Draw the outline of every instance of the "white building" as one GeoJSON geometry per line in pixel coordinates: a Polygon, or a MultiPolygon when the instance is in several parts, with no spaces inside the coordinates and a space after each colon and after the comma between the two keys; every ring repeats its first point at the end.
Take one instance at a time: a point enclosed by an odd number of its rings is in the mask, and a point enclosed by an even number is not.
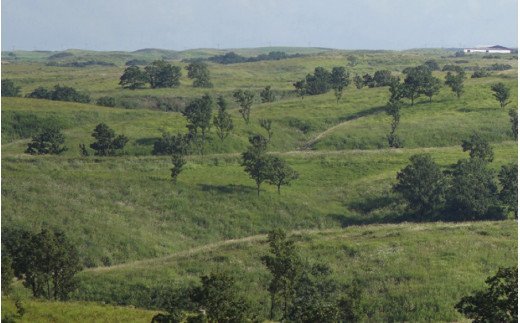
{"type": "Polygon", "coordinates": [[[511,53],[512,51],[511,49],[498,45],[494,45],[496,46],[485,46],[473,48],[465,48],[464,51],[466,53],[511,53]]]}

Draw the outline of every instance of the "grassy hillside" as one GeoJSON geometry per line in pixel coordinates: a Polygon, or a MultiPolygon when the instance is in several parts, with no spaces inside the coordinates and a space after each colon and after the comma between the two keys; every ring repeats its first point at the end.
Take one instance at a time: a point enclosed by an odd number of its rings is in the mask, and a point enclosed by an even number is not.
{"type": "MultiPolygon", "coordinates": [[[[264,185],[261,194],[257,197],[254,183],[241,168],[238,155],[212,155],[201,158],[192,156],[180,177],[178,186],[173,186],[170,177],[170,161],[168,157],[136,157],[90,158],[36,157],[21,155],[3,157],[3,224],[37,228],[43,225],[57,226],[67,230],[79,245],[84,258],[98,264],[101,257],[106,256],[116,263],[132,259],[157,256],[200,244],[264,232],[275,227],[284,227],[289,229],[338,226],[360,222],[399,221],[402,209],[389,192],[397,171],[406,165],[411,154],[429,151],[440,165],[447,166],[466,156],[458,146],[448,148],[364,151],[320,152],[292,152],[280,154],[302,175],[293,185],[283,189],[279,196],[273,186],[264,185]]],[[[516,143],[509,142],[495,146],[495,159],[493,168],[516,160],[516,143]]]]}
{"type": "MultiPolygon", "coordinates": [[[[452,307],[460,298],[476,289],[483,288],[485,278],[493,274],[498,266],[510,266],[516,264],[517,244],[517,225],[514,221],[446,224],[442,223],[354,226],[339,230],[318,230],[304,231],[293,234],[303,258],[311,262],[323,262],[332,267],[334,277],[339,281],[358,284],[362,291],[362,305],[368,321],[454,321],[462,318],[452,307]]],[[[205,246],[180,252],[167,257],[84,271],[81,275],[82,285],[76,297],[110,300],[117,294],[120,300],[143,302],[152,288],[165,285],[174,288],[189,282],[197,281],[199,276],[214,271],[228,271],[237,276],[243,291],[256,291],[248,294],[254,304],[259,304],[266,315],[268,298],[267,287],[270,276],[258,258],[267,253],[266,237],[263,235],[205,246]],[[130,288],[125,291],[121,286],[122,282],[130,288]],[[134,300],[135,294],[140,296],[134,300]]]]}
{"type": "MultiPolygon", "coordinates": [[[[235,51],[247,57],[275,50],[305,53],[306,57],[227,65],[209,64],[213,89],[193,89],[184,69],[179,89],[121,89],[118,84],[125,60],[166,58],[176,65],[185,66],[181,59],[222,54],[227,50],[201,49],[182,52],[147,49],[134,52],[96,52],[73,50],[64,52],[15,52],[16,59],[3,52],[3,79],[13,79],[25,95],[38,86],[51,87],[57,83],[90,93],[94,100],[105,95],[116,97],[117,107],[110,108],[93,105],[22,98],[2,98],[2,226],[38,230],[42,227],[61,228],[77,246],[85,269],[80,275],[80,287],[74,299],[153,307],[153,289],[164,286],[182,286],[196,281],[199,275],[215,270],[234,271],[244,291],[257,290],[248,297],[264,311],[267,300],[264,288],[269,276],[257,258],[266,251],[263,234],[276,227],[294,232],[305,259],[329,263],[340,282],[357,281],[363,289],[366,320],[449,321],[462,319],[453,309],[454,302],[469,291],[483,286],[483,281],[499,267],[516,263],[517,234],[516,222],[440,223],[391,224],[425,220],[407,212],[401,199],[391,191],[397,174],[415,153],[429,153],[444,170],[469,154],[463,152],[459,144],[475,131],[491,143],[496,157],[489,167],[496,170],[517,160],[517,143],[513,138],[508,114],[491,95],[490,85],[501,81],[511,88],[511,108],[517,100],[517,61],[510,55],[487,59],[480,55],[453,58],[453,52],[442,50],[380,51],[348,51],[317,49],[262,48],[235,51]],[[318,67],[346,66],[352,77],[385,69],[400,77],[403,68],[420,64],[433,58],[442,66],[449,63],[469,68],[509,63],[513,69],[493,73],[485,78],[465,80],[464,95],[459,99],[445,86],[430,104],[423,96],[412,106],[405,100],[397,133],[404,143],[403,149],[387,149],[387,139],[391,121],[384,108],[389,96],[388,87],[356,89],[351,83],[339,104],[332,93],[296,98],[292,83],[318,67]],[[151,156],[153,144],[164,132],[186,132],[186,120],[179,111],[190,99],[206,94],[226,96],[235,127],[232,134],[222,144],[212,128],[203,156],[191,155],[175,186],[171,182],[169,156],[151,156]],[[247,148],[249,134],[266,132],[257,124],[259,119],[272,119],[274,135],[267,151],[282,158],[301,175],[278,195],[274,186],[263,184],[259,198],[253,182],[240,165],[240,154],[247,148]],[[92,143],[91,131],[102,121],[130,140],[120,157],[81,157],[78,145],[92,143]],[[59,156],[32,156],[23,153],[31,137],[49,124],[62,127],[68,151],[59,156]],[[236,88],[249,88],[257,93],[249,126],[244,123],[231,96],[236,88]],[[79,68],[46,66],[49,61],[86,59],[105,61],[116,65],[79,68]],[[275,102],[260,104],[259,91],[270,84],[278,97],[275,102]],[[166,112],[161,103],[168,102],[174,111],[166,112]]],[[[54,303],[31,302],[35,313],[50,320],[74,320],[76,302],[61,314],[54,303]]],[[[103,307],[92,312],[125,315],[103,307]]],[[[446,72],[434,72],[442,80],[446,72]]]]}
{"type": "MultiPolygon", "coordinates": [[[[56,302],[33,300],[28,299],[21,302],[26,311],[22,318],[17,320],[17,322],[51,322],[56,323],[79,322],[149,322],[157,312],[148,310],[136,309],[132,307],[119,307],[107,305],[103,305],[87,302],[56,302]]],[[[2,315],[17,313],[13,299],[2,296],[2,315]]]]}

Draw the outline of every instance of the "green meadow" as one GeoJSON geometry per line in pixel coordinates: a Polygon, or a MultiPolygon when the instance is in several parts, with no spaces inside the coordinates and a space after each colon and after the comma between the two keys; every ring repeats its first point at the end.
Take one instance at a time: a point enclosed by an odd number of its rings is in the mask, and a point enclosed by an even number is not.
{"type": "MultiPolygon", "coordinates": [[[[517,221],[459,223],[427,222],[406,210],[405,205],[392,190],[398,171],[407,165],[412,154],[429,153],[444,170],[469,155],[461,150],[460,143],[475,131],[492,144],[495,156],[490,166],[494,171],[517,160],[517,142],[513,139],[508,110],[517,103],[517,58],[509,55],[489,59],[479,55],[452,56],[455,52],[441,49],[400,51],[344,51],[314,48],[264,48],[236,50],[240,55],[253,56],[275,50],[304,54],[296,58],[225,65],[209,63],[213,89],[192,88],[182,59],[210,57],[227,51],[206,49],[179,52],[148,49],[134,52],[98,52],[74,50],[63,52],[2,52],[2,79],[12,79],[24,96],[39,86],[50,88],[59,83],[90,94],[94,103],[84,104],[23,98],[2,98],[2,226],[38,230],[42,227],[61,228],[77,246],[85,269],[79,274],[79,289],[71,296],[76,302],[56,303],[27,299],[27,321],[118,321],[151,321],[152,311],[97,305],[93,302],[155,308],[151,295],[156,288],[185,286],[197,282],[200,275],[220,270],[233,272],[249,299],[267,316],[269,275],[258,258],[266,252],[265,233],[279,227],[291,232],[304,258],[329,264],[336,280],[360,285],[366,321],[455,321],[463,319],[452,307],[463,296],[484,285],[484,279],[502,266],[517,264],[517,221]],[[318,67],[346,66],[351,77],[386,69],[402,79],[402,68],[416,66],[432,58],[442,67],[447,63],[470,68],[509,64],[511,69],[493,72],[486,78],[470,78],[472,72],[467,70],[463,94],[460,99],[445,85],[432,101],[420,96],[413,106],[405,99],[397,132],[405,148],[389,149],[386,138],[391,120],[384,108],[389,96],[388,87],[358,89],[351,83],[338,104],[333,93],[297,98],[292,84],[318,67]],[[227,98],[235,129],[222,143],[212,128],[203,155],[191,155],[175,186],[172,182],[170,156],[152,156],[153,143],[165,132],[186,133],[186,120],[179,111],[185,103],[206,93],[227,98]],[[240,165],[242,152],[248,147],[248,135],[266,132],[259,126],[259,119],[272,119],[274,133],[267,152],[281,157],[299,173],[299,178],[278,194],[275,187],[264,183],[258,198],[255,185],[240,165]],[[128,90],[117,85],[127,59],[151,60],[165,58],[183,69],[180,88],[128,90]],[[92,131],[101,121],[130,139],[119,157],[81,157],[79,145],[93,143],[92,131]],[[58,156],[34,156],[23,153],[29,140],[48,124],[62,128],[68,150],[58,156]],[[249,126],[244,122],[231,95],[239,87],[257,92],[249,126]],[[503,109],[491,94],[491,84],[502,82],[511,88],[511,103],[503,109]],[[47,66],[49,62],[89,61],[104,61],[112,66],[65,67],[47,66]],[[261,104],[258,93],[270,84],[278,100],[261,104]],[[116,107],[96,106],[94,101],[103,95],[116,98],[116,107]],[[157,103],[170,102],[175,109],[166,112],[157,103]],[[78,311],[86,303],[87,313],[78,311]]],[[[11,300],[2,298],[2,305],[12,308],[11,300]]],[[[437,71],[433,74],[444,81],[445,72],[437,71]]]]}

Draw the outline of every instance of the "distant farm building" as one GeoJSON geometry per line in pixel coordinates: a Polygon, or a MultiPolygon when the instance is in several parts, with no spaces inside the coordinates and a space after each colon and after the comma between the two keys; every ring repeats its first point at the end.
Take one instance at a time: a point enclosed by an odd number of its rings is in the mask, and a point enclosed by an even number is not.
{"type": "Polygon", "coordinates": [[[466,53],[511,53],[512,51],[511,49],[503,46],[497,45],[493,46],[485,46],[473,48],[465,48],[464,51],[466,53]]]}

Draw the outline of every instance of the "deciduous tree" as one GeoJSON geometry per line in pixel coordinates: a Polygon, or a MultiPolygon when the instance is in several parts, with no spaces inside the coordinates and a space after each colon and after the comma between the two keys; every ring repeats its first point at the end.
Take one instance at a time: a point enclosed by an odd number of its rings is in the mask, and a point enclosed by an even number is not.
{"type": "Polygon", "coordinates": [[[410,159],[410,164],[397,173],[397,177],[398,183],[394,185],[393,190],[402,195],[407,202],[410,209],[417,212],[421,216],[433,214],[442,207],[445,200],[445,195],[447,187],[447,181],[440,168],[433,160],[430,155],[423,154],[421,155],[413,155],[410,159]]]}
{"type": "Polygon", "coordinates": [[[64,136],[58,128],[54,127],[50,127],[45,129],[39,134],[33,137],[31,142],[29,143],[25,152],[29,154],[36,154],[40,155],[47,154],[60,154],[68,149],[63,145],[66,140],[64,136]]]}
{"type": "Polygon", "coordinates": [[[238,103],[240,107],[239,111],[247,125],[249,123],[250,114],[251,110],[251,106],[252,106],[255,94],[248,90],[244,90],[240,89],[233,92],[234,101],[238,103]]]}
{"type": "Polygon", "coordinates": [[[226,137],[230,134],[234,127],[233,122],[231,116],[227,111],[227,104],[225,100],[222,96],[218,96],[217,101],[218,110],[216,116],[214,116],[213,123],[217,131],[217,136],[221,139],[222,143],[226,137]]]}
{"type": "Polygon", "coordinates": [[[493,84],[491,87],[492,92],[493,90],[493,95],[500,104],[501,109],[502,108],[504,107],[511,102],[509,101],[510,94],[510,90],[505,84],[500,82],[501,83],[493,84]]]}
{"type": "Polygon", "coordinates": [[[213,102],[210,96],[206,94],[203,97],[192,100],[188,105],[183,112],[183,114],[186,118],[188,122],[187,126],[190,131],[194,136],[192,139],[198,147],[200,155],[204,153],[204,148],[206,137],[211,125],[212,115],[212,106],[213,102]]]}
{"type": "Polygon", "coordinates": [[[126,68],[120,78],[119,85],[125,88],[131,89],[135,89],[143,87],[148,81],[148,77],[145,72],[141,70],[138,66],[133,65],[126,68]]]}
{"type": "Polygon", "coordinates": [[[334,92],[337,102],[338,103],[341,98],[343,94],[344,89],[350,84],[350,78],[349,74],[344,67],[333,67],[330,78],[331,82],[331,85],[334,90],[334,92]]]}
{"type": "Polygon", "coordinates": [[[518,268],[515,266],[507,268],[500,268],[496,274],[486,280],[487,289],[474,292],[473,295],[463,297],[455,306],[458,311],[475,322],[518,322],[518,268]]]}
{"type": "Polygon", "coordinates": [[[214,87],[210,80],[210,74],[208,66],[206,63],[197,61],[190,64],[186,67],[188,74],[188,78],[193,79],[193,87],[198,87],[209,88],[214,87]]]}
{"type": "Polygon", "coordinates": [[[464,152],[469,150],[470,158],[478,158],[484,161],[489,162],[493,161],[494,154],[492,148],[488,142],[477,133],[473,133],[468,140],[463,140],[462,145],[461,145],[464,152]]]}
{"type": "Polygon", "coordinates": [[[172,65],[163,60],[158,60],[153,62],[145,67],[145,72],[148,78],[148,82],[149,82],[152,88],[157,88],[176,87],[180,85],[181,69],[180,67],[172,65]]]}
{"type": "Polygon", "coordinates": [[[289,185],[291,182],[299,177],[299,174],[293,169],[282,159],[275,156],[269,158],[268,183],[276,186],[277,188],[278,194],[280,194],[280,187],[283,185],[289,185]]]}
{"type": "Polygon", "coordinates": [[[97,125],[92,134],[96,141],[89,146],[95,151],[95,155],[100,156],[111,156],[115,154],[117,150],[122,149],[129,140],[126,136],[122,135],[116,136],[115,132],[105,124],[103,123],[97,125]]]}

